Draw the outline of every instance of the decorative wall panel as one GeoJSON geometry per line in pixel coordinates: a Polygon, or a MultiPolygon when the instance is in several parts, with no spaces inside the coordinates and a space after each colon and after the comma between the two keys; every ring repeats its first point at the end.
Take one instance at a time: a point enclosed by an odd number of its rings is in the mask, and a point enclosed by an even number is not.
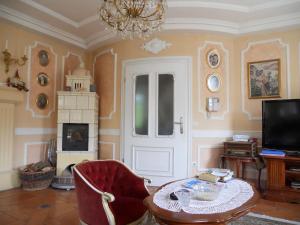
{"type": "Polygon", "coordinates": [[[115,151],[116,151],[115,147],[115,143],[111,142],[100,141],[99,143],[100,145],[100,149],[99,153],[100,159],[115,159],[115,153],[116,155],[115,151]]]}
{"type": "Polygon", "coordinates": [[[198,99],[199,105],[198,111],[204,114],[207,119],[224,120],[225,114],[229,112],[229,55],[228,50],[224,48],[223,43],[219,42],[205,41],[203,45],[198,49],[198,76],[199,94],[198,99]],[[218,111],[214,112],[207,113],[206,106],[207,98],[214,97],[219,98],[219,107],[218,111]],[[208,88],[207,81],[211,75],[216,75],[219,79],[219,88],[213,91],[208,88]],[[213,53],[211,52],[216,52],[218,56],[218,63],[215,65],[211,65],[209,59],[209,53],[213,53]]]}
{"type": "Polygon", "coordinates": [[[15,108],[14,104],[4,103],[0,103],[0,171],[8,171],[12,169],[13,157],[13,144],[14,124],[14,108],[15,108]]]}
{"type": "Polygon", "coordinates": [[[216,146],[208,145],[198,145],[197,148],[197,171],[201,171],[201,169],[206,168],[218,168],[219,166],[219,159],[224,150],[222,145],[214,145],[216,146]]]}
{"type": "Polygon", "coordinates": [[[254,42],[249,42],[246,49],[242,50],[241,55],[241,76],[242,98],[242,109],[245,114],[247,114],[249,120],[261,120],[261,109],[262,99],[248,99],[248,78],[247,71],[248,73],[247,62],[253,62],[267,60],[276,59],[280,59],[280,94],[281,98],[286,98],[290,97],[290,90],[289,57],[289,46],[281,41],[280,39],[272,39],[270,40],[266,40],[254,42]]]}
{"type": "Polygon", "coordinates": [[[46,160],[46,155],[48,144],[45,140],[44,142],[29,142],[24,144],[24,165],[30,164],[31,163],[35,163],[37,162],[46,160]]]}
{"type": "Polygon", "coordinates": [[[116,66],[117,56],[112,49],[107,51],[101,52],[95,56],[93,66],[94,78],[98,94],[100,99],[99,110],[99,116],[101,120],[108,119],[112,119],[112,115],[116,112],[116,73],[117,75],[116,66]]]}
{"type": "Polygon", "coordinates": [[[29,83],[28,87],[29,89],[27,101],[27,110],[32,112],[32,117],[41,118],[50,118],[51,113],[55,111],[56,87],[56,76],[57,60],[57,56],[54,52],[51,46],[37,42],[32,46],[30,46],[30,52],[29,54],[30,58],[29,62],[30,62],[29,72],[28,77],[29,83]],[[47,85],[43,86],[38,82],[38,75],[42,73],[48,75],[47,85]],[[37,99],[40,94],[44,94],[48,98],[41,100],[46,104],[43,109],[38,107],[37,103],[37,99]],[[45,62],[42,60],[46,60],[45,62]]]}

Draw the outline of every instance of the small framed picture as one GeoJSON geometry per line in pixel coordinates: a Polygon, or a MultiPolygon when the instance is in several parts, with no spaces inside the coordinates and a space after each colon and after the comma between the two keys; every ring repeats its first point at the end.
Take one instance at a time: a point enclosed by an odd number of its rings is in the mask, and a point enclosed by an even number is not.
{"type": "Polygon", "coordinates": [[[249,98],[276,98],[280,97],[280,59],[271,59],[273,60],[268,60],[253,62],[248,62],[248,88],[249,98]]]}
{"type": "Polygon", "coordinates": [[[221,84],[221,82],[219,76],[215,73],[210,75],[209,75],[207,79],[207,86],[208,90],[212,92],[216,92],[219,91],[221,84]]]}
{"type": "Polygon", "coordinates": [[[39,60],[40,65],[45,67],[46,66],[49,64],[49,59],[48,52],[45,50],[40,50],[38,54],[39,60]]]}
{"type": "Polygon", "coordinates": [[[36,103],[37,107],[40,109],[45,109],[47,107],[48,103],[48,96],[46,94],[42,93],[41,93],[37,96],[36,103]]]}
{"type": "Polygon", "coordinates": [[[208,65],[212,68],[217,68],[220,64],[221,59],[220,56],[219,51],[218,53],[217,49],[212,49],[214,50],[209,51],[207,55],[207,59],[208,65]]]}
{"type": "Polygon", "coordinates": [[[37,78],[37,82],[42,86],[47,86],[49,82],[49,78],[48,75],[42,72],[38,74],[37,78]]]}

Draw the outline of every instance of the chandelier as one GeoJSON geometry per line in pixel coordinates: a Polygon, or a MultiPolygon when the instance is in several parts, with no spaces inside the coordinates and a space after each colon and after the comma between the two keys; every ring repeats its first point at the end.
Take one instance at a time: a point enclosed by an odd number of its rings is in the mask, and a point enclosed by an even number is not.
{"type": "Polygon", "coordinates": [[[165,18],[166,0],[105,0],[99,10],[101,20],[102,19],[114,31],[122,36],[123,39],[128,37],[131,39],[135,37],[147,37],[155,31],[159,31],[163,22],[165,18]]]}

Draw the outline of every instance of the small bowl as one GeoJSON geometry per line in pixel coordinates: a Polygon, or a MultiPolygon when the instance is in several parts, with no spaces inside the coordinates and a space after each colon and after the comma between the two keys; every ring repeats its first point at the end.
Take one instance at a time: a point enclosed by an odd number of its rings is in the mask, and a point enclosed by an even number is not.
{"type": "Polygon", "coordinates": [[[182,207],[188,207],[190,202],[191,196],[191,191],[190,191],[186,189],[181,189],[174,192],[174,193],[178,199],[178,200],[182,207]]]}
{"type": "Polygon", "coordinates": [[[197,200],[206,201],[212,201],[216,199],[221,191],[223,186],[222,185],[208,182],[203,182],[198,184],[193,187],[194,192],[193,193],[193,198],[197,200]]]}

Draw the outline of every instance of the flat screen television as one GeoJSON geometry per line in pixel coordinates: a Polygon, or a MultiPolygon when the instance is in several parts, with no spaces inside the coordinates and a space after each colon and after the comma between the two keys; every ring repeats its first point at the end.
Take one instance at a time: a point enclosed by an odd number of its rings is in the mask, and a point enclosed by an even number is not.
{"type": "Polygon", "coordinates": [[[299,154],[300,152],[300,99],[291,99],[287,100],[267,100],[262,102],[262,148],[278,149],[288,151],[292,151],[299,154]]]}

